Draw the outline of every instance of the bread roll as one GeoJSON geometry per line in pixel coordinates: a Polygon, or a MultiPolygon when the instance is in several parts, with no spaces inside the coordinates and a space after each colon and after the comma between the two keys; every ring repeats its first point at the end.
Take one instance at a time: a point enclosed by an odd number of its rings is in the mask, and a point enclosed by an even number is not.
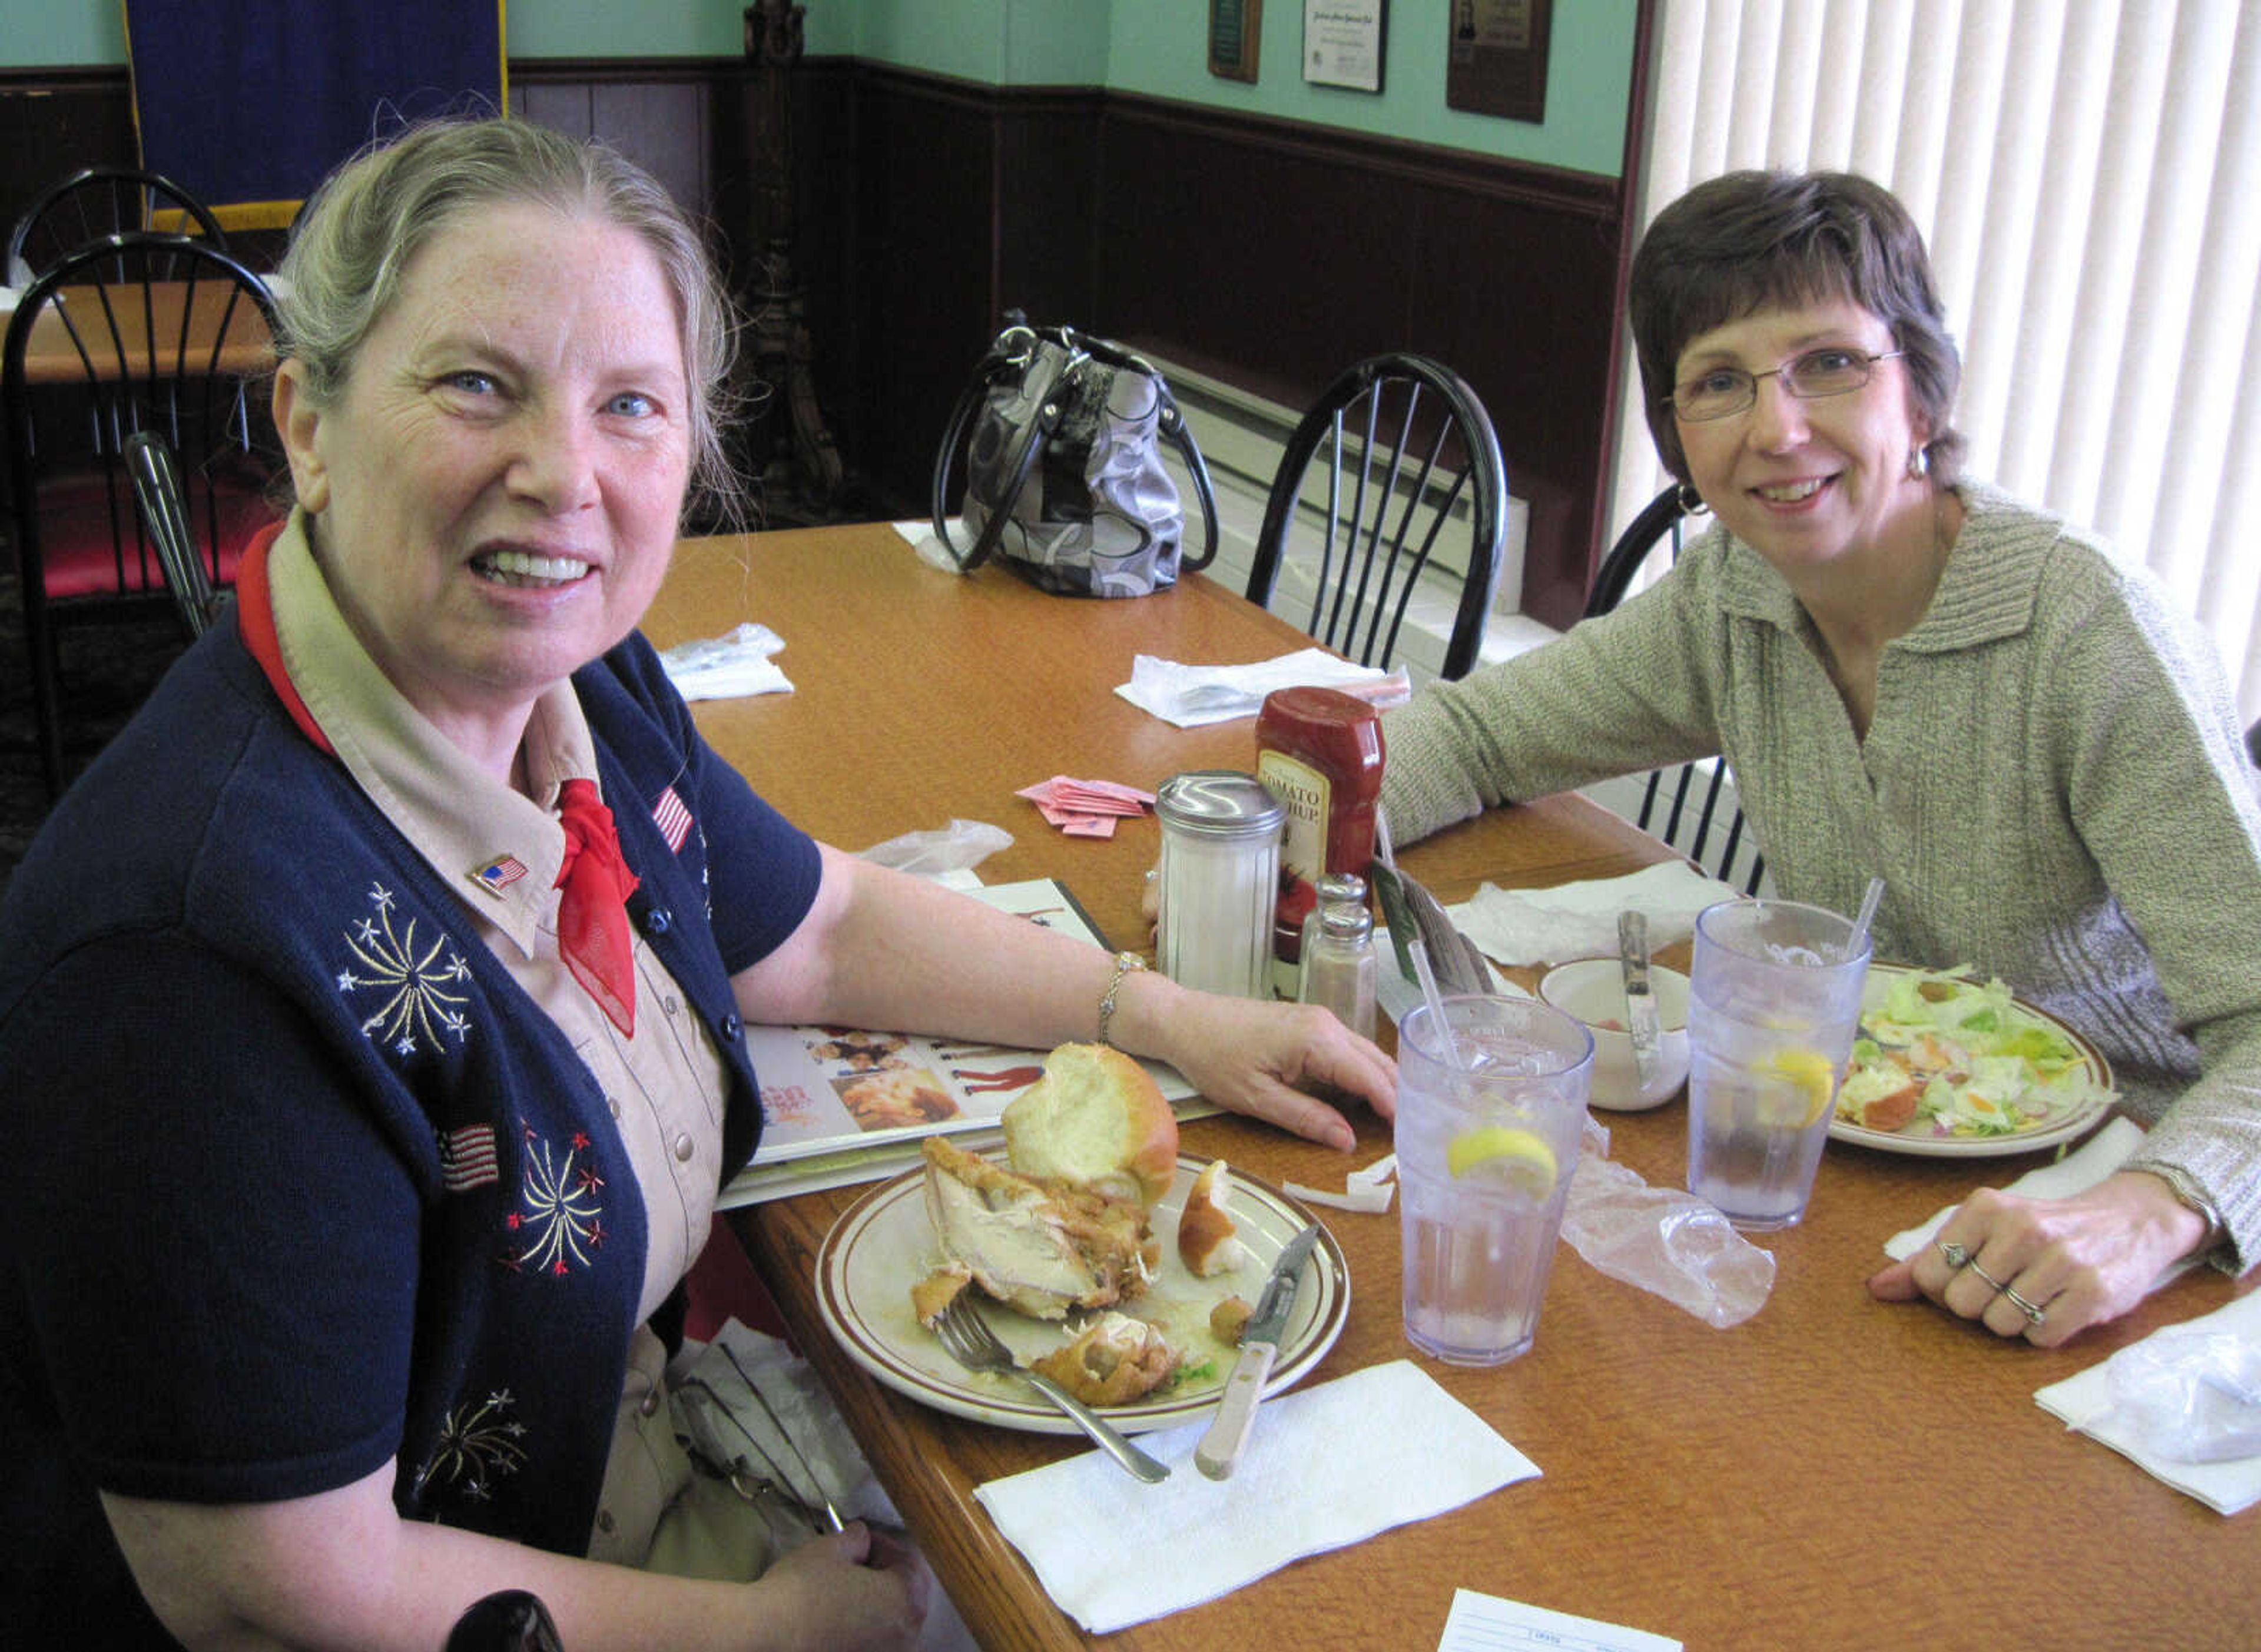
{"type": "Polygon", "coordinates": [[[1179,1224],[1177,1241],[1180,1259],[1189,1273],[1207,1279],[1238,1269],[1247,1258],[1245,1247],[1236,1237],[1236,1225],[1225,1209],[1231,1190],[1224,1160],[1214,1160],[1197,1175],[1189,1190],[1179,1224]]]}
{"type": "Polygon", "coordinates": [[[1045,1058],[1044,1075],[1005,1108],[1001,1119],[1008,1157],[1015,1170],[1024,1175],[1089,1188],[1116,1197],[1135,1200],[1142,1210],[1150,1210],[1173,1184],[1178,1149],[1177,1121],[1151,1075],[1134,1059],[1103,1045],[1072,1044],[1060,1046],[1045,1058]]]}

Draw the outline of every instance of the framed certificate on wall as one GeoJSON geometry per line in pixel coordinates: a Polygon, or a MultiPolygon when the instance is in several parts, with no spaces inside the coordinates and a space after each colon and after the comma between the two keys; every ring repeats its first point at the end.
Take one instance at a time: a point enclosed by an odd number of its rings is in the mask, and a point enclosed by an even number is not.
{"type": "Polygon", "coordinates": [[[1547,54],[1553,0],[1450,0],[1451,25],[1446,101],[1449,107],[1538,123],[1544,120],[1547,54]]]}
{"type": "Polygon", "coordinates": [[[1258,79],[1261,0],[1209,0],[1208,67],[1212,75],[1253,83],[1258,79]]]}
{"type": "Polygon", "coordinates": [[[1377,93],[1382,90],[1389,0],[1304,0],[1303,68],[1305,83],[1377,93]]]}

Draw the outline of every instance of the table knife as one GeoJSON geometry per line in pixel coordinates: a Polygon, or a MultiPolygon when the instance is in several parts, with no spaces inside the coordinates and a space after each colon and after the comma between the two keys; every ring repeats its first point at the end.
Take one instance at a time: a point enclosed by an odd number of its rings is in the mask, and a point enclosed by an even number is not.
{"type": "Polygon", "coordinates": [[[1320,1228],[1314,1223],[1296,1235],[1282,1249],[1243,1334],[1238,1356],[1225,1383],[1217,1415],[1196,1448],[1195,1463],[1202,1475],[1217,1481],[1231,1476],[1245,1445],[1254,1414],[1295,1307],[1299,1277],[1318,1239],[1320,1228]]]}
{"type": "Polygon", "coordinates": [[[1657,1081],[1661,1062],[1659,1016],[1649,978],[1649,955],[1645,915],[1634,909],[1619,913],[1619,934],[1626,1008],[1627,1030],[1643,1093],[1657,1081]]]}

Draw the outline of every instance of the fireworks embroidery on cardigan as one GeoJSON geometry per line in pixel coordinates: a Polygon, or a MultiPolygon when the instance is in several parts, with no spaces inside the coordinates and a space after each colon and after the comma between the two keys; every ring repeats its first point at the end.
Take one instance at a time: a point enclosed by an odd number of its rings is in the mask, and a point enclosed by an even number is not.
{"type": "Polygon", "coordinates": [[[504,1218],[516,1248],[504,1259],[513,1272],[530,1268],[556,1276],[567,1275],[575,1266],[587,1268],[607,1237],[602,1220],[604,1178],[580,1159],[592,1148],[590,1136],[576,1130],[561,1160],[552,1144],[520,1121],[526,1149],[520,1208],[504,1218]]]}
{"type": "Polygon", "coordinates": [[[528,1459],[521,1442],[527,1426],[509,1417],[515,1398],[507,1389],[492,1391],[482,1402],[460,1404],[446,1414],[434,1450],[416,1476],[413,1488],[420,1496],[431,1481],[456,1489],[467,1498],[476,1501],[492,1501],[494,1479],[517,1471],[528,1459]]]}
{"type": "Polygon", "coordinates": [[[420,951],[417,920],[412,916],[396,925],[394,894],[380,883],[372,883],[367,897],[375,912],[348,929],[343,937],[355,961],[336,976],[337,989],[349,995],[368,992],[380,995],[376,1009],[361,1023],[364,1035],[389,1045],[404,1059],[417,1052],[420,1038],[436,1048],[447,1035],[462,1043],[470,1025],[463,1008],[470,1001],[461,987],[471,974],[468,964],[453,948],[443,928],[420,951]]]}

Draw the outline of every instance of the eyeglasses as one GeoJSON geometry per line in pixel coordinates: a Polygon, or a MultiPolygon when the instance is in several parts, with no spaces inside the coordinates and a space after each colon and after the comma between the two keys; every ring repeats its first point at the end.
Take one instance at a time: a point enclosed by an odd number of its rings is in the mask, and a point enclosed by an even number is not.
{"type": "Polygon", "coordinates": [[[1758,379],[1777,376],[1785,391],[1804,400],[1845,394],[1863,387],[1871,379],[1874,363],[1903,355],[1898,350],[1870,354],[1836,346],[1826,346],[1805,352],[1776,369],[1755,375],[1733,367],[1715,367],[1676,386],[1667,400],[1683,420],[1695,422],[1721,419],[1743,413],[1755,404],[1758,379]]]}

